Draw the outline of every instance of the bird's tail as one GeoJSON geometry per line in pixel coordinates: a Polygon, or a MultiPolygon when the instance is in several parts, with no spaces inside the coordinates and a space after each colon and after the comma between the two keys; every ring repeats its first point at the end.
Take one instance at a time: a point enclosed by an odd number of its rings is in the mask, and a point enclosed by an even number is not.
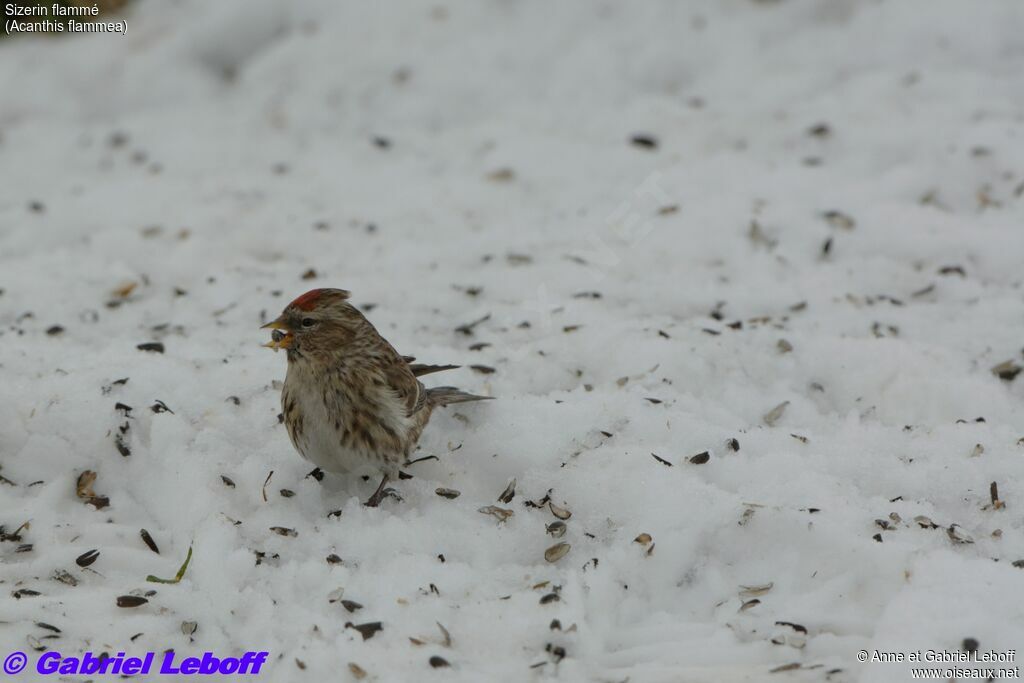
{"type": "Polygon", "coordinates": [[[449,386],[441,386],[427,389],[427,398],[429,402],[436,406],[445,406],[450,404],[483,400],[489,400],[495,398],[488,396],[480,396],[464,392],[455,387],[449,386]]]}

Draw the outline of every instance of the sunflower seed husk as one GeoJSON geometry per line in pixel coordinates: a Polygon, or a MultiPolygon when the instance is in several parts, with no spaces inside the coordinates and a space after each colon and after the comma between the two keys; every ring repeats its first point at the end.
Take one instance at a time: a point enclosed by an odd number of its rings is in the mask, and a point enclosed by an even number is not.
{"type": "Polygon", "coordinates": [[[516,483],[517,483],[514,477],[498,498],[498,501],[507,504],[511,502],[515,495],[516,483]]]}
{"type": "Polygon", "coordinates": [[[498,507],[493,505],[492,505],[479,508],[478,512],[494,516],[500,523],[505,521],[514,514],[513,510],[498,507]]]}
{"type": "Polygon", "coordinates": [[[570,518],[572,514],[568,509],[555,505],[553,502],[549,501],[549,508],[552,514],[561,520],[566,520],[570,518]]]}
{"type": "Polygon", "coordinates": [[[748,598],[763,595],[770,591],[774,586],[773,582],[766,583],[768,584],[747,586],[741,585],[740,588],[740,597],[748,598]]]}
{"type": "Polygon", "coordinates": [[[571,547],[569,543],[562,542],[549,547],[544,554],[545,560],[551,563],[556,562],[564,557],[569,551],[571,547]]]}
{"type": "Polygon", "coordinates": [[[546,526],[546,532],[555,538],[561,538],[566,533],[567,525],[561,521],[556,521],[546,526]]]}

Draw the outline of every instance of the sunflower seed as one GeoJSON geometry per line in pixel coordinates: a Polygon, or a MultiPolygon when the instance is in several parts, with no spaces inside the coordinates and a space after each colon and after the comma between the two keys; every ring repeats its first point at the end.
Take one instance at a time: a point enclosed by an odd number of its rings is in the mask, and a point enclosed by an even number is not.
{"type": "Polygon", "coordinates": [[[134,608],[148,603],[148,599],[138,596],[128,595],[117,596],[116,602],[117,606],[123,608],[134,608]]]}
{"type": "Polygon", "coordinates": [[[161,554],[155,542],[149,533],[146,529],[140,529],[140,535],[145,544],[156,554],[161,554]]]}
{"type": "Polygon", "coordinates": [[[93,564],[99,556],[100,552],[94,548],[82,554],[76,558],[76,564],[81,567],[87,567],[93,564]]]}

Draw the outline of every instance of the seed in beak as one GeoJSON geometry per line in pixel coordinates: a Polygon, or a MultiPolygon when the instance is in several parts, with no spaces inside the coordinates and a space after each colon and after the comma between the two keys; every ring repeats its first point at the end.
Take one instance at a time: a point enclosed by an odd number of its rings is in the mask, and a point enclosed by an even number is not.
{"type": "Polygon", "coordinates": [[[263,345],[265,347],[270,348],[276,351],[280,349],[289,349],[294,338],[291,332],[285,332],[276,328],[272,330],[271,341],[263,345]]]}

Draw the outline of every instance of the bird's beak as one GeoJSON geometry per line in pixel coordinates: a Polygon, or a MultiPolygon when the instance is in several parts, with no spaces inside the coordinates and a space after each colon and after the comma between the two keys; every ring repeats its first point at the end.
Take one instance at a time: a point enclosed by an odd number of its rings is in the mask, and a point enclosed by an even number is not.
{"type": "Polygon", "coordinates": [[[289,348],[294,340],[294,336],[286,324],[279,318],[260,327],[260,329],[269,329],[273,330],[271,341],[262,346],[276,350],[289,348]]]}

